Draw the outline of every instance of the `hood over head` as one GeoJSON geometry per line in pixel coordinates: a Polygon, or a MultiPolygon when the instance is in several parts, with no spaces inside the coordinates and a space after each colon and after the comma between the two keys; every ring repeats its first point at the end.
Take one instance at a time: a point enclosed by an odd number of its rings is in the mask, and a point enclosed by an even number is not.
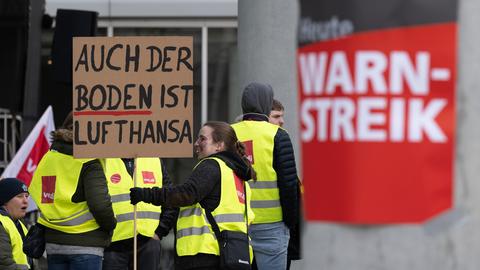
{"type": "Polygon", "coordinates": [[[254,113],[266,115],[267,117],[270,113],[272,107],[273,97],[274,96],[272,87],[267,84],[253,82],[246,86],[243,92],[242,97],[242,108],[243,114],[254,113]]]}

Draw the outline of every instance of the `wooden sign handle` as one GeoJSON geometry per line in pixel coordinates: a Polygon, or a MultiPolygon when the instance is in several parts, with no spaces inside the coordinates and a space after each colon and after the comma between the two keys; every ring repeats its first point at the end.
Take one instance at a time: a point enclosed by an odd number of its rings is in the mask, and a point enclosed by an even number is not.
{"type": "MultiPolygon", "coordinates": [[[[133,260],[133,270],[137,270],[137,205],[138,204],[134,205],[134,218],[133,222],[134,226],[133,225],[134,235],[134,241],[133,260]]],[[[136,171],[137,169],[137,158],[134,158],[134,164],[133,177],[134,187],[137,187],[136,171]]]]}

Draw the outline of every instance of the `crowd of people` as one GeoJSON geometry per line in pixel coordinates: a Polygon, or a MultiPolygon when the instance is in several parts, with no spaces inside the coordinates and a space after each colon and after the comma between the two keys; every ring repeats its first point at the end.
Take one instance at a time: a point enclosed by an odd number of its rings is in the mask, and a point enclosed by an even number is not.
{"type": "Polygon", "coordinates": [[[242,97],[242,116],[240,121],[231,125],[225,122],[211,121],[204,123],[194,144],[194,151],[198,160],[189,177],[179,185],[173,185],[161,158],[123,158],[77,159],[73,158],[73,116],[68,115],[61,127],[52,133],[52,145],[38,165],[28,189],[20,180],[13,178],[0,180],[0,269],[30,269],[33,263],[22,248],[28,231],[20,220],[25,216],[29,195],[41,210],[37,225],[43,228],[48,269],[101,269],[114,270],[133,269],[135,251],[138,259],[137,269],[159,269],[161,241],[173,228],[175,236],[175,269],[222,269],[220,233],[231,231],[247,235],[249,262],[238,261],[247,265],[247,269],[273,270],[290,269],[290,261],[300,259],[300,183],[297,173],[292,141],[284,128],[284,108],[280,102],[273,99],[274,94],[271,85],[251,82],[244,90],[242,97]]]}

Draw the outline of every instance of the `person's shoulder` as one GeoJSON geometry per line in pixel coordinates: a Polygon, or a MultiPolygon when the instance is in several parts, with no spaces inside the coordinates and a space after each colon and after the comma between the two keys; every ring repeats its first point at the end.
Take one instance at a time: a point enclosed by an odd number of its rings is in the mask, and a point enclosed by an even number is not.
{"type": "Polygon", "coordinates": [[[220,171],[220,165],[218,161],[211,157],[207,157],[207,158],[202,159],[194,168],[193,172],[196,174],[209,174],[220,171]]]}
{"type": "Polygon", "coordinates": [[[276,130],[276,134],[275,136],[279,138],[286,139],[290,139],[290,138],[289,134],[287,130],[281,127],[278,127],[277,132],[276,130]]]}
{"type": "Polygon", "coordinates": [[[218,167],[219,165],[217,159],[216,161],[214,157],[207,157],[199,161],[195,168],[203,169],[207,168],[218,167]]]}

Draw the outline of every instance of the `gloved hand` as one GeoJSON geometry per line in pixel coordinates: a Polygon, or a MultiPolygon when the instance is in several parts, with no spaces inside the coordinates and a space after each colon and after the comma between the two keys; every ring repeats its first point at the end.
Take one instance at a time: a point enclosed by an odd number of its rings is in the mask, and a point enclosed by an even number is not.
{"type": "Polygon", "coordinates": [[[151,190],[148,188],[143,188],[135,187],[130,189],[130,198],[131,204],[135,205],[139,202],[143,201],[144,202],[150,203],[151,201],[151,195],[150,197],[151,190]]]}

